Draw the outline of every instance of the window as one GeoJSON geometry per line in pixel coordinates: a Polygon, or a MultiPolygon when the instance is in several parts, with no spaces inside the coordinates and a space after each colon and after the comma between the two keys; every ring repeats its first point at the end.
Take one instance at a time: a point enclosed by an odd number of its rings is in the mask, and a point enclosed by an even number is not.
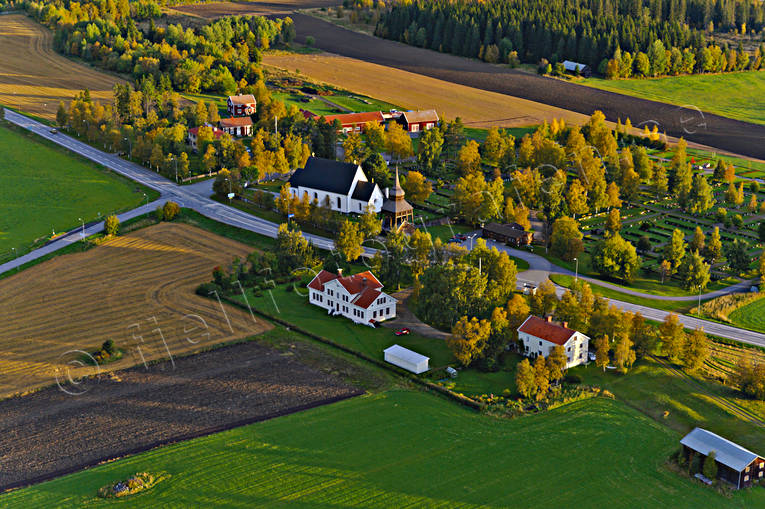
{"type": "Polygon", "coordinates": [[[359,211],[362,211],[362,205],[360,202],[358,206],[359,207],[359,211]]]}
{"type": "Polygon", "coordinates": [[[339,197],[337,197],[337,208],[341,208],[341,198],[339,197]]]}
{"type": "Polygon", "coordinates": [[[316,192],[312,193],[314,194],[314,199],[318,199],[317,193],[316,192]]]}
{"type": "Polygon", "coordinates": [[[749,477],[751,476],[747,475],[745,476],[744,477],[744,482],[745,482],[749,481],[749,477]]]}

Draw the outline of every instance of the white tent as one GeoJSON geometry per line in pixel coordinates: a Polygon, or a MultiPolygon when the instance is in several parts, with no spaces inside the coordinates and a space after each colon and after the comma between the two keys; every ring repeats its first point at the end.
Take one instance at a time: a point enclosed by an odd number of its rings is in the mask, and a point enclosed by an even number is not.
{"type": "Polygon", "coordinates": [[[396,344],[384,350],[384,355],[385,361],[417,374],[428,371],[429,358],[400,346],[396,344]]]}

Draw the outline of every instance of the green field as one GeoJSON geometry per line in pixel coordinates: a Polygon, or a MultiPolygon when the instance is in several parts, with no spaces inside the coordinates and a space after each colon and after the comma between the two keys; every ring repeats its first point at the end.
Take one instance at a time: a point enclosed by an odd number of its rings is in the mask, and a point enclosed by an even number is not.
{"type": "Polygon", "coordinates": [[[738,309],[729,315],[730,320],[734,325],[761,332],[765,332],[765,297],[760,299],[738,309]]]}
{"type": "Polygon", "coordinates": [[[0,218],[0,259],[8,258],[14,247],[19,252],[25,252],[35,241],[42,242],[48,239],[54,231],[58,234],[72,229],[80,225],[79,217],[87,223],[114,212],[132,209],[145,202],[144,191],[152,201],[157,195],[107,170],[27,133],[0,126],[0,153],[4,157],[0,167],[0,207],[3,212],[0,218]]]}
{"type": "Polygon", "coordinates": [[[765,124],[765,72],[738,72],[734,73],[683,76],[648,79],[610,80],[592,78],[582,81],[584,85],[652,100],[679,105],[693,105],[704,111],[732,118],[761,124],[765,124]]]}
{"type": "Polygon", "coordinates": [[[513,420],[499,420],[470,412],[450,402],[420,392],[391,390],[168,446],[0,496],[0,505],[7,508],[100,506],[94,492],[100,487],[140,471],[166,472],[170,477],[149,491],[116,502],[122,507],[189,507],[193,506],[334,508],[341,507],[599,507],[622,508],[645,507],[755,507],[765,504],[765,491],[757,487],[725,497],[669,470],[663,463],[678,447],[679,435],[616,401],[599,399],[577,402],[546,413],[513,420]]]}

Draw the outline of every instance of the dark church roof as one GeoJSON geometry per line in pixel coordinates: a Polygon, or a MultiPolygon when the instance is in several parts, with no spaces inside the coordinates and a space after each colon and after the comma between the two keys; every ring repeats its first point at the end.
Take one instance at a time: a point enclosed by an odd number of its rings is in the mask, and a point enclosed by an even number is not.
{"type": "Polygon", "coordinates": [[[371,197],[376,186],[375,184],[370,182],[364,181],[358,181],[351,197],[354,199],[363,201],[367,202],[371,197]]]}
{"type": "Polygon", "coordinates": [[[304,168],[297,169],[290,179],[289,182],[292,188],[296,188],[300,186],[343,195],[347,195],[353,183],[354,177],[358,168],[357,164],[338,162],[338,161],[314,157],[309,157],[304,168]]]}

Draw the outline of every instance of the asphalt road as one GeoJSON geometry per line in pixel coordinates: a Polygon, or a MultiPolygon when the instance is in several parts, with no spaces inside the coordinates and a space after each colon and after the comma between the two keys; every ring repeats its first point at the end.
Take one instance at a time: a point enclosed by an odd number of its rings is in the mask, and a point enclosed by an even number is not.
{"type": "Polygon", "coordinates": [[[304,42],[307,35],[315,36],[315,47],[336,54],[400,69],[467,86],[517,97],[589,115],[600,109],[610,121],[629,118],[635,127],[658,125],[661,132],[705,145],[765,160],[765,126],[735,120],[701,111],[693,105],[678,106],[623,95],[479,61],[407,45],[395,41],[378,38],[343,28],[308,15],[293,13],[298,42],[304,42]]]}
{"type": "MultiPolygon", "coordinates": [[[[120,216],[127,218],[129,213],[135,216],[154,209],[156,205],[167,200],[172,200],[184,207],[191,208],[214,220],[272,237],[276,237],[278,225],[214,201],[208,197],[211,192],[210,181],[187,186],[180,186],[145,168],[94,148],[62,133],[52,134],[48,126],[6,109],[4,114],[7,120],[111,169],[124,176],[160,192],[161,199],[120,216]]],[[[558,267],[542,257],[526,251],[514,249],[487,240],[488,244],[507,251],[512,255],[525,260],[530,264],[530,269],[518,275],[519,289],[526,282],[539,283],[548,277],[550,273],[573,274],[568,270],[558,267]]],[[[680,320],[686,327],[695,328],[702,325],[707,333],[756,345],[765,346],[765,334],[755,332],[681,315],[680,320]]],[[[16,268],[22,264],[66,246],[79,238],[77,230],[73,230],[62,239],[5,264],[0,267],[0,273],[16,268]]],[[[639,312],[649,319],[661,321],[670,313],[664,311],[620,301],[609,300],[615,305],[627,311],[639,312]]],[[[323,249],[331,249],[335,246],[331,239],[304,233],[303,235],[316,246],[323,249]]],[[[103,231],[103,221],[86,227],[85,235],[89,235],[103,231]]],[[[558,286],[558,292],[561,296],[565,289],[558,286]]],[[[375,250],[366,248],[367,254],[372,254],[375,250]]]]}

